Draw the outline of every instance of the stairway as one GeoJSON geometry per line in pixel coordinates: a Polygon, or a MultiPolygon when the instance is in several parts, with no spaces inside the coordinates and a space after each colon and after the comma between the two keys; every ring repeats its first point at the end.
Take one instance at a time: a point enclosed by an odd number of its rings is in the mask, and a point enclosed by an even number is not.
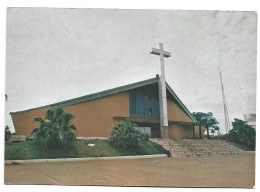
{"type": "Polygon", "coordinates": [[[223,140],[207,139],[188,139],[176,140],[166,139],[150,138],[150,141],[157,143],[163,146],[165,149],[170,151],[172,157],[182,157],[203,156],[210,156],[228,154],[240,154],[244,152],[244,151],[234,146],[223,140]]]}

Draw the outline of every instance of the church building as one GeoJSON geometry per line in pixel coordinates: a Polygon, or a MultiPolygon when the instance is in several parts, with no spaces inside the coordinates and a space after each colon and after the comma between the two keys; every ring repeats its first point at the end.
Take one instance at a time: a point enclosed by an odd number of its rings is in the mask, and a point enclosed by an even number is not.
{"type": "Polygon", "coordinates": [[[162,43],[159,43],[159,49],[152,48],[151,54],[160,56],[161,75],[154,78],[97,93],[45,106],[17,112],[11,112],[13,123],[17,134],[22,135],[29,136],[31,132],[38,125],[32,120],[36,117],[44,117],[45,111],[50,108],[57,107],[63,107],[65,111],[75,115],[73,122],[77,129],[76,137],[109,137],[112,130],[115,125],[122,121],[129,121],[137,124],[137,129],[153,138],[173,139],[194,138],[203,138],[204,128],[202,125],[198,124],[196,120],[178,97],[165,80],[164,57],[168,58],[171,56],[170,52],[164,51],[162,43]]]}
{"type": "Polygon", "coordinates": [[[92,94],[56,103],[49,105],[16,112],[10,112],[17,135],[30,136],[32,130],[39,125],[32,120],[36,117],[43,117],[47,109],[58,107],[63,107],[65,111],[74,115],[76,117],[71,121],[77,128],[76,137],[109,137],[109,135],[114,126],[119,123],[126,120],[137,124],[136,130],[137,129],[153,138],[168,138],[172,139],[195,138],[203,138],[204,127],[198,124],[195,119],[179,98],[166,82],[167,109],[168,126],[164,131],[160,127],[160,114],[159,91],[159,86],[160,78],[157,74],[157,77],[150,79],[127,85],[92,94]]]}

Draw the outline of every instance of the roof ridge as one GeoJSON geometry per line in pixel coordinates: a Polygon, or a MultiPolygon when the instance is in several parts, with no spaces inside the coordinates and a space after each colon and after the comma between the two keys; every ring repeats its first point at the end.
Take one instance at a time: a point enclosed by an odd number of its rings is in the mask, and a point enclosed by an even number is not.
{"type": "Polygon", "coordinates": [[[128,90],[140,87],[147,85],[152,84],[158,81],[158,77],[157,76],[154,78],[152,78],[137,82],[125,85],[110,89],[104,90],[99,92],[93,93],[86,95],[70,99],[63,101],[58,102],[51,104],[38,107],[36,107],[24,110],[14,112],[10,112],[10,114],[12,114],[24,112],[32,110],[34,110],[45,107],[62,107],[74,104],[76,104],[84,102],[91,100],[96,99],[110,95],[123,92],[128,90]]]}
{"type": "MultiPolygon", "coordinates": [[[[10,112],[10,114],[14,114],[38,109],[45,107],[63,107],[80,103],[96,99],[115,94],[130,90],[152,84],[158,82],[159,77],[157,74],[156,77],[133,83],[102,91],[82,96],[62,101],[47,105],[42,106],[14,112],[10,112]]],[[[193,121],[197,122],[190,112],[182,102],[177,95],[173,90],[168,84],[166,81],[166,87],[181,107],[186,113],[193,121]]]]}

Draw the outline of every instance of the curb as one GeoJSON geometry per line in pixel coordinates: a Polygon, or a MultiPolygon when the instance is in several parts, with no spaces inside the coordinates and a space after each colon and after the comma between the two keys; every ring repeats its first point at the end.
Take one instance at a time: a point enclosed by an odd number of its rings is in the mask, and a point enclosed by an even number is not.
{"type": "Polygon", "coordinates": [[[44,163],[61,162],[67,162],[82,161],[99,160],[112,160],[129,159],[141,159],[158,158],[162,158],[167,157],[167,154],[159,154],[157,155],[147,155],[129,156],[124,156],[106,157],[97,157],[79,158],[68,158],[50,159],[39,159],[21,160],[5,160],[5,164],[17,164],[34,163],[44,163]]]}
{"type": "Polygon", "coordinates": [[[255,151],[244,151],[242,152],[249,153],[255,153],[255,151]]]}

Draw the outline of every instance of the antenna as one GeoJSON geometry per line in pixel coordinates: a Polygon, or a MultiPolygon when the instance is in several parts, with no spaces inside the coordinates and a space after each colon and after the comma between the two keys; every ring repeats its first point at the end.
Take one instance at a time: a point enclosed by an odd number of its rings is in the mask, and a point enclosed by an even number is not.
{"type": "Polygon", "coordinates": [[[223,82],[221,72],[219,66],[218,67],[220,77],[222,92],[223,99],[224,113],[225,121],[226,135],[230,129],[230,124],[228,112],[226,101],[225,97],[224,90],[223,82]]]}

